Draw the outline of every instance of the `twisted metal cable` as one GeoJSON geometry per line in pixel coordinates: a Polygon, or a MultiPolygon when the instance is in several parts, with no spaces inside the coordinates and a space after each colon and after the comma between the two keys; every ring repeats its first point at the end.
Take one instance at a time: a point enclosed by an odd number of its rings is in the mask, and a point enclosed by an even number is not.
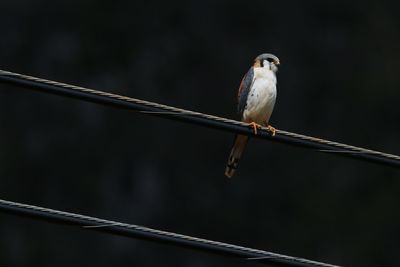
{"type": "Polygon", "coordinates": [[[267,128],[263,127],[256,135],[248,126],[248,124],[234,120],[178,108],[138,99],[105,92],[67,84],[34,77],[6,71],[0,70],[0,82],[6,83],[48,93],[56,94],[112,106],[122,108],[139,111],[143,113],[191,123],[250,136],[304,147],[316,149],[322,152],[343,156],[356,158],[381,164],[400,167],[400,156],[331,141],[299,134],[277,129],[275,137],[267,128]]]}
{"type": "Polygon", "coordinates": [[[211,253],[242,258],[242,259],[253,260],[261,263],[272,264],[279,266],[314,267],[339,267],[337,266],[304,259],[241,246],[220,242],[169,232],[154,229],[136,225],[107,220],[88,216],[35,206],[0,199],[0,211],[22,216],[26,216],[37,219],[49,221],[55,223],[72,225],[80,227],[83,229],[119,235],[127,237],[136,238],[178,246],[211,253]]]}

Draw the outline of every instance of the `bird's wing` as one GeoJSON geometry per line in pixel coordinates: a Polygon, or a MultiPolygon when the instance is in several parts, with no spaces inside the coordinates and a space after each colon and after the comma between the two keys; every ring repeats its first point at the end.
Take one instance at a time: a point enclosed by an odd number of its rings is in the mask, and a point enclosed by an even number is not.
{"type": "Polygon", "coordinates": [[[241,117],[246,106],[248,95],[252,86],[254,78],[254,69],[252,66],[243,78],[240,85],[238,95],[238,113],[239,113],[241,117]]]}

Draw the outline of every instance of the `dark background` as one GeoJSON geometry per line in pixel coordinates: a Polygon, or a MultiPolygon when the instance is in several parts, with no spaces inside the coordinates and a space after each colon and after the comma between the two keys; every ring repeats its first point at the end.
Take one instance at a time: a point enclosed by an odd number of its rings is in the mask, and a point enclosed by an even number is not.
{"type": "MultiPolygon", "coordinates": [[[[0,84],[0,198],[100,217],[337,264],[348,266],[399,266],[400,178],[396,169],[261,140],[251,140],[234,179],[226,179],[223,174],[233,137],[229,133],[157,118],[57,96],[43,94],[0,84]]],[[[282,62],[278,75],[278,99],[270,122],[277,128],[393,153],[399,154],[400,51],[399,18],[395,1],[279,1],[145,1],[141,2],[17,0],[1,2],[0,68],[26,74],[236,119],[236,95],[240,80],[258,54],[268,52],[276,54],[282,62]]],[[[260,266],[256,263],[190,251],[142,241],[107,235],[0,214],[0,266],[260,266]]]]}

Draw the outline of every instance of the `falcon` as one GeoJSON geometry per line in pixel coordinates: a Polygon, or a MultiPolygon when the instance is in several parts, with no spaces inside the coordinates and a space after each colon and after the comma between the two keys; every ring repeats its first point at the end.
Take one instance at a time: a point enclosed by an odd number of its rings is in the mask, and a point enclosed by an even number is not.
{"type": "MultiPolygon", "coordinates": [[[[276,74],[280,61],[274,54],[265,53],[256,57],[252,66],[242,79],[239,89],[238,96],[238,111],[242,121],[249,124],[249,125],[257,135],[257,129],[259,129],[263,126],[267,127],[274,137],[276,130],[268,123],[273,110],[277,94],[276,85],[277,81],[276,74]]],[[[225,175],[229,178],[233,176],[238,166],[239,161],[247,144],[249,137],[245,135],[236,135],[234,141],[230,155],[226,166],[225,175]]]]}

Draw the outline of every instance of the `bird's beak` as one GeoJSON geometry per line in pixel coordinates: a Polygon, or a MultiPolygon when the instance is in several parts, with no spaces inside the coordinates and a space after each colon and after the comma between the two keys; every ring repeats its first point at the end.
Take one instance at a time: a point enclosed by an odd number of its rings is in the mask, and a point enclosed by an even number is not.
{"type": "Polygon", "coordinates": [[[278,58],[275,62],[275,65],[280,65],[280,62],[278,58]]]}

